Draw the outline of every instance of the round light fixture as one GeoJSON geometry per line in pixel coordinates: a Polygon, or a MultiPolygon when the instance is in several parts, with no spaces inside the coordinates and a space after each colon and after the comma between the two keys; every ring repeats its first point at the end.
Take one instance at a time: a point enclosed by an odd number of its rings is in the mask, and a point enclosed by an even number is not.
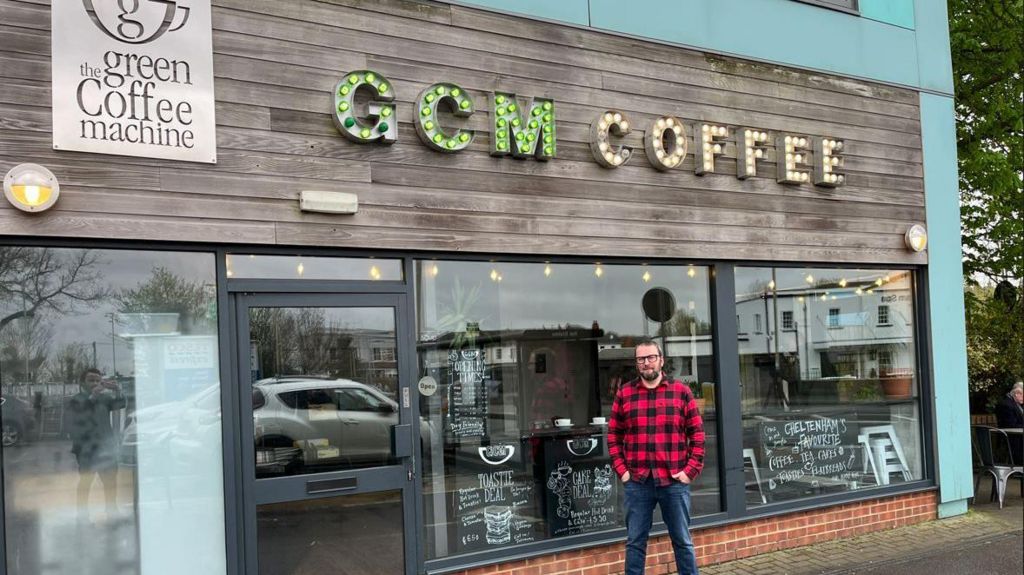
{"type": "Polygon", "coordinates": [[[25,163],[16,166],[8,171],[4,179],[4,194],[8,201],[18,209],[28,212],[40,212],[48,209],[55,204],[59,196],[59,184],[56,177],[46,168],[37,164],[25,163]]]}
{"type": "Polygon", "coordinates": [[[908,248],[915,252],[923,252],[927,247],[928,237],[927,232],[924,226],[917,224],[913,224],[907,231],[905,235],[905,242],[908,248]]]}

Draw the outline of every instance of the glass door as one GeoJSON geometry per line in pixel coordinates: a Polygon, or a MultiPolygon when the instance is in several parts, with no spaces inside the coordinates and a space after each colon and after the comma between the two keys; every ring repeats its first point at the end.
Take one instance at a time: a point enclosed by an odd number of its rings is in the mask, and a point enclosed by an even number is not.
{"type": "Polygon", "coordinates": [[[235,299],[241,403],[246,572],[262,575],[303,575],[338,571],[355,575],[402,575],[415,573],[415,526],[413,500],[413,415],[410,407],[409,376],[399,347],[407,338],[402,295],[311,295],[237,294],[235,299]]]}

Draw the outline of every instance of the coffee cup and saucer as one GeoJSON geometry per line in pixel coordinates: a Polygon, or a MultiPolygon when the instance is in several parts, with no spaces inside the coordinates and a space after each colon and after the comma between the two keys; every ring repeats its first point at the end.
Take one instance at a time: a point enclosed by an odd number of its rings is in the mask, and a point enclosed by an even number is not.
{"type": "Polygon", "coordinates": [[[593,425],[598,425],[600,426],[607,425],[607,418],[598,416],[599,417],[593,417],[590,423],[593,425]]]}
{"type": "Polygon", "coordinates": [[[563,428],[572,426],[572,422],[571,419],[565,418],[557,418],[554,422],[556,427],[563,428]]]}

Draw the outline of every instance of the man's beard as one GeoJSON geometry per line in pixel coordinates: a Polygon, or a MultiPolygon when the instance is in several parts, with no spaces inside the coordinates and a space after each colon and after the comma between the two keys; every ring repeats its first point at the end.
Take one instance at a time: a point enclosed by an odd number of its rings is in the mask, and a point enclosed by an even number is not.
{"type": "Polygon", "coordinates": [[[660,370],[651,370],[649,371],[641,371],[640,377],[646,381],[653,381],[657,380],[660,375],[660,370]]]}

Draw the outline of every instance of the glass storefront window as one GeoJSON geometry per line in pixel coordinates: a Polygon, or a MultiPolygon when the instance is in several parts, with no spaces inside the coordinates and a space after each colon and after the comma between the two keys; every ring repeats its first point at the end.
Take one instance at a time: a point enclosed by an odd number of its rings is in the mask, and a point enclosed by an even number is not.
{"type": "Polygon", "coordinates": [[[416,267],[420,415],[438,430],[423,447],[422,461],[428,558],[433,559],[622,527],[621,484],[610,465],[606,442],[607,420],[617,388],[635,377],[634,343],[648,337],[661,341],[666,355],[666,373],[691,385],[702,411],[707,437],[705,467],[692,492],[695,516],[721,511],[715,405],[716,395],[708,267],[448,261],[418,261],[416,267]]]}
{"type": "Polygon", "coordinates": [[[765,329],[738,330],[745,472],[748,506],[793,500],[824,494],[871,488],[923,478],[922,446],[915,338],[913,275],[909,270],[762,268],[736,268],[736,302],[739,326],[757,326],[763,316],[765,329]]]}
{"type": "Polygon", "coordinates": [[[227,277],[234,279],[283,279],[369,281],[403,281],[402,259],[395,259],[321,257],[244,254],[227,254],[225,260],[227,277]]]}
{"type": "Polygon", "coordinates": [[[84,575],[184,573],[215,574],[225,573],[223,461],[214,255],[197,253],[0,246],[0,386],[2,390],[3,464],[7,570],[8,574],[77,573],[84,575]]]}

